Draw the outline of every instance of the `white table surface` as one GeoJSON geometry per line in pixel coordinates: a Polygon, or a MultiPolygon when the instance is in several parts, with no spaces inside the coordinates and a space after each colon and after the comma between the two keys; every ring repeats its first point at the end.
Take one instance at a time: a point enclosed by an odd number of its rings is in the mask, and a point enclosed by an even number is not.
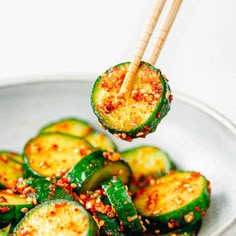
{"type": "MultiPolygon", "coordinates": [[[[38,1],[30,0],[12,1],[0,0],[0,82],[26,76],[64,74],[91,73],[100,74],[112,65],[130,60],[142,32],[152,5],[153,0],[122,0],[118,1],[106,0],[93,1],[89,0],[54,0],[42,0],[38,1]]],[[[184,92],[206,103],[236,123],[236,69],[236,49],[235,45],[236,39],[236,16],[235,12],[236,6],[236,0],[184,0],[176,20],[165,44],[156,66],[162,70],[169,79],[172,89],[184,92]]]]}

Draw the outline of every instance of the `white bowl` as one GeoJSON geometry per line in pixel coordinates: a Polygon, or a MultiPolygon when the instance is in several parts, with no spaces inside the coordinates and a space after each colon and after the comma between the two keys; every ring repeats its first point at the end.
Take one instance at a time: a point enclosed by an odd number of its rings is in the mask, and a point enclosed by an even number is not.
{"type": "MultiPolygon", "coordinates": [[[[235,172],[236,162],[236,127],[229,121],[221,115],[203,104],[182,94],[175,92],[171,110],[167,116],[161,123],[156,132],[150,135],[145,139],[139,139],[129,143],[116,139],[111,136],[118,145],[120,150],[141,144],[151,144],[159,146],[167,151],[180,169],[200,171],[211,181],[212,191],[212,196],[211,205],[203,222],[203,225],[199,235],[205,236],[218,235],[235,235],[236,209],[236,185],[234,182],[236,176],[235,172]]],[[[6,81],[0,85],[0,149],[22,152],[23,147],[27,140],[36,135],[40,127],[54,120],[65,117],[74,116],[87,120],[95,127],[100,129],[96,118],[91,109],[90,102],[91,89],[93,85],[91,79],[95,80],[96,76],[84,75],[76,76],[47,76],[31,78],[22,78],[18,80],[11,80],[10,84],[6,81]]]]}

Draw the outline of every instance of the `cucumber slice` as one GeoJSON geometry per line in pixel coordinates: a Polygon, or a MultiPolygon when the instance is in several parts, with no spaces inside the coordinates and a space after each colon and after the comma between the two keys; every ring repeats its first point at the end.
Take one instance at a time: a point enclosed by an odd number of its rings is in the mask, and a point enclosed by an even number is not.
{"type": "Polygon", "coordinates": [[[68,134],[76,136],[82,137],[89,133],[93,131],[93,127],[87,122],[83,120],[76,118],[65,118],[53,122],[41,128],[40,133],[59,132],[68,134]]]}
{"type": "Polygon", "coordinates": [[[111,68],[101,75],[97,79],[92,90],[91,99],[91,104],[94,112],[102,126],[117,137],[130,142],[133,138],[144,137],[149,133],[154,132],[162,118],[165,116],[170,109],[170,105],[172,98],[170,88],[166,80],[159,70],[154,67],[150,64],[142,61],[135,76],[135,84],[133,87],[129,97],[127,98],[118,97],[119,91],[130,63],[126,62],[117,65],[111,68]]]}
{"type": "Polygon", "coordinates": [[[138,235],[142,232],[144,231],[143,227],[136,210],[132,202],[132,200],[128,193],[126,188],[118,176],[114,176],[114,177],[108,179],[101,183],[102,187],[104,190],[112,206],[115,210],[117,214],[119,219],[123,224],[125,232],[125,235],[138,235]]]}
{"type": "Polygon", "coordinates": [[[61,177],[72,167],[85,156],[92,152],[93,148],[88,142],[81,138],[61,133],[46,133],[38,136],[28,141],[25,146],[24,151],[24,161],[25,177],[31,176],[52,177],[61,177]]]}
{"type": "Polygon", "coordinates": [[[122,229],[119,221],[117,217],[110,217],[105,214],[103,214],[99,212],[96,213],[96,214],[99,219],[103,221],[104,221],[104,225],[101,227],[100,228],[100,232],[102,236],[108,236],[106,235],[117,236],[125,236],[124,232],[122,232],[122,229]]]}
{"type": "Polygon", "coordinates": [[[5,190],[1,190],[0,193],[0,222],[9,223],[14,223],[19,221],[25,214],[28,210],[34,207],[33,203],[31,202],[25,197],[21,195],[15,194],[9,191],[5,190]]]}
{"type": "Polygon", "coordinates": [[[0,189],[13,188],[15,185],[17,181],[17,179],[23,176],[23,172],[22,165],[20,162],[20,159],[21,161],[23,157],[16,153],[5,151],[0,151],[0,189]]]}
{"type": "Polygon", "coordinates": [[[33,209],[27,213],[25,217],[18,223],[13,232],[14,236],[21,236],[28,235],[26,236],[45,235],[76,235],[93,236],[97,235],[97,226],[94,220],[89,214],[78,202],[61,199],[57,199],[55,200],[50,200],[38,205],[33,209]]]}
{"type": "Polygon", "coordinates": [[[202,218],[209,206],[210,202],[210,194],[209,183],[205,177],[198,172],[184,171],[173,171],[168,174],[156,180],[155,183],[148,186],[136,193],[134,200],[134,204],[137,210],[142,216],[146,225],[149,230],[158,231],[161,233],[169,232],[179,228],[185,227],[189,224],[193,224],[202,218]]]}
{"type": "Polygon", "coordinates": [[[115,144],[108,136],[103,133],[98,132],[94,131],[86,135],[84,138],[86,140],[95,148],[98,148],[104,150],[112,151],[116,151],[117,149],[116,145],[115,144]]]}
{"type": "Polygon", "coordinates": [[[66,175],[66,177],[71,184],[75,184],[76,187],[74,189],[78,194],[83,193],[89,190],[94,190],[99,188],[101,181],[105,180],[115,175],[119,176],[124,184],[128,184],[131,178],[132,174],[131,170],[128,164],[124,161],[119,159],[120,155],[116,153],[99,150],[94,152],[93,152],[79,161],[66,175]],[[116,161],[108,160],[114,158],[113,157],[118,158],[116,161]]]}
{"type": "Polygon", "coordinates": [[[167,153],[159,148],[154,146],[146,146],[142,145],[144,146],[140,146],[130,149],[126,150],[121,153],[122,158],[127,161],[131,168],[133,174],[131,183],[129,189],[132,193],[145,186],[150,183],[150,180],[157,178],[166,174],[171,170],[176,169],[172,161],[167,153]]]}
{"type": "Polygon", "coordinates": [[[35,191],[33,192],[28,195],[33,197],[38,201],[36,202],[41,203],[47,200],[57,199],[61,198],[62,199],[72,200],[72,196],[65,190],[59,187],[53,183],[43,178],[39,178],[35,180],[34,180],[31,186],[35,191]]]}

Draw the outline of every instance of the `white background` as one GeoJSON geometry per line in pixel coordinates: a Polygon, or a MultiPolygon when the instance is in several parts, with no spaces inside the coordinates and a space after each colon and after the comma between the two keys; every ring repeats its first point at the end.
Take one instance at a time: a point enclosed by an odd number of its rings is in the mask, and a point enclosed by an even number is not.
{"type": "MultiPolygon", "coordinates": [[[[20,76],[49,75],[57,74],[94,73],[98,75],[111,66],[121,62],[130,60],[144,27],[152,5],[153,0],[92,0],[42,0],[38,1],[30,0],[13,1],[9,0],[0,0],[0,80],[9,80],[20,76]]],[[[236,74],[235,70],[236,62],[236,49],[235,45],[236,39],[236,0],[183,0],[182,6],[157,63],[156,67],[160,68],[169,79],[172,89],[181,91],[201,100],[216,109],[236,123],[236,74]]]]}

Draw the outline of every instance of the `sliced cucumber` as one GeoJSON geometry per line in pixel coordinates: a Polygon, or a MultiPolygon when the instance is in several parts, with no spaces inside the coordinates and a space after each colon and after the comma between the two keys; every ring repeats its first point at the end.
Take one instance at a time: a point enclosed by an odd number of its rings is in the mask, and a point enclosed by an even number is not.
{"type": "Polygon", "coordinates": [[[93,147],[98,148],[104,150],[112,151],[116,151],[117,149],[116,145],[108,136],[103,133],[102,133],[95,131],[88,134],[84,137],[93,147]]]}
{"type": "Polygon", "coordinates": [[[193,224],[202,218],[209,206],[210,202],[210,192],[208,182],[204,176],[197,172],[177,171],[173,171],[168,174],[156,180],[154,184],[152,184],[137,192],[136,196],[134,199],[134,204],[137,210],[142,216],[147,228],[154,231],[159,231],[163,233],[172,231],[176,229],[184,227],[189,224],[193,224]]]}
{"type": "Polygon", "coordinates": [[[30,187],[33,188],[35,190],[32,194],[32,192],[28,195],[33,197],[38,201],[36,202],[41,203],[47,200],[57,199],[61,198],[62,199],[72,200],[72,196],[65,190],[59,187],[53,183],[43,178],[39,178],[35,180],[34,180],[30,187]]]}
{"type": "Polygon", "coordinates": [[[99,219],[99,220],[104,222],[104,225],[100,227],[100,232],[102,236],[108,236],[106,235],[115,236],[125,236],[125,235],[119,221],[117,217],[109,217],[108,215],[98,212],[96,214],[99,219]]]}
{"type": "Polygon", "coordinates": [[[23,176],[23,172],[22,165],[20,162],[22,160],[22,156],[16,153],[5,151],[0,151],[0,189],[13,188],[15,185],[17,181],[17,179],[23,176]]]}
{"type": "Polygon", "coordinates": [[[24,151],[24,168],[26,173],[24,177],[32,176],[55,177],[61,177],[72,167],[85,156],[87,156],[93,149],[89,143],[83,139],[78,137],[65,134],[61,133],[46,133],[38,136],[28,141],[25,146],[24,151]]]}
{"type": "Polygon", "coordinates": [[[9,223],[13,223],[17,222],[24,216],[27,211],[34,207],[33,203],[30,201],[25,197],[21,195],[15,194],[6,190],[1,190],[0,193],[0,222],[9,223]]]}
{"type": "Polygon", "coordinates": [[[72,117],[74,118],[66,118],[55,121],[41,128],[40,133],[59,132],[60,132],[76,136],[82,137],[89,133],[93,131],[93,127],[87,122],[83,120],[76,118],[72,117]]]}
{"type": "Polygon", "coordinates": [[[171,170],[176,169],[172,161],[167,153],[159,148],[154,146],[139,146],[134,148],[126,150],[121,153],[122,158],[127,161],[131,168],[133,174],[131,184],[129,189],[133,194],[137,190],[149,184],[151,179],[154,179],[166,174],[171,170]]]}
{"type": "Polygon", "coordinates": [[[66,175],[66,179],[67,178],[71,184],[75,184],[74,190],[78,193],[84,193],[89,190],[94,190],[99,188],[101,181],[105,180],[115,175],[119,176],[124,184],[128,184],[131,178],[132,174],[131,170],[128,164],[124,161],[119,159],[120,155],[116,153],[99,150],[94,152],[93,152],[79,161],[66,175]],[[116,160],[112,160],[114,157],[116,160]]]}
{"type": "Polygon", "coordinates": [[[127,189],[118,176],[114,176],[114,177],[108,179],[101,183],[102,187],[107,195],[108,198],[112,206],[115,210],[117,214],[119,219],[123,224],[125,232],[125,235],[140,235],[140,233],[144,231],[142,224],[142,223],[139,218],[138,214],[132,202],[132,200],[127,191],[127,189]]]}
{"type": "Polygon", "coordinates": [[[145,137],[147,134],[155,131],[157,126],[161,120],[167,113],[170,109],[170,105],[172,98],[170,88],[166,80],[159,70],[152,66],[152,65],[142,61],[135,76],[135,84],[132,89],[129,96],[124,98],[119,96],[119,91],[128,69],[130,63],[126,62],[115,66],[106,71],[105,73],[98,77],[92,90],[91,101],[93,110],[101,124],[110,132],[119,138],[130,141],[134,138],[145,137]]]}
{"type": "Polygon", "coordinates": [[[97,226],[94,220],[89,214],[78,202],[61,199],[57,199],[55,200],[50,200],[38,205],[33,209],[27,213],[25,217],[18,223],[13,232],[14,236],[20,236],[51,235],[76,235],[93,236],[97,235],[97,226]]]}

